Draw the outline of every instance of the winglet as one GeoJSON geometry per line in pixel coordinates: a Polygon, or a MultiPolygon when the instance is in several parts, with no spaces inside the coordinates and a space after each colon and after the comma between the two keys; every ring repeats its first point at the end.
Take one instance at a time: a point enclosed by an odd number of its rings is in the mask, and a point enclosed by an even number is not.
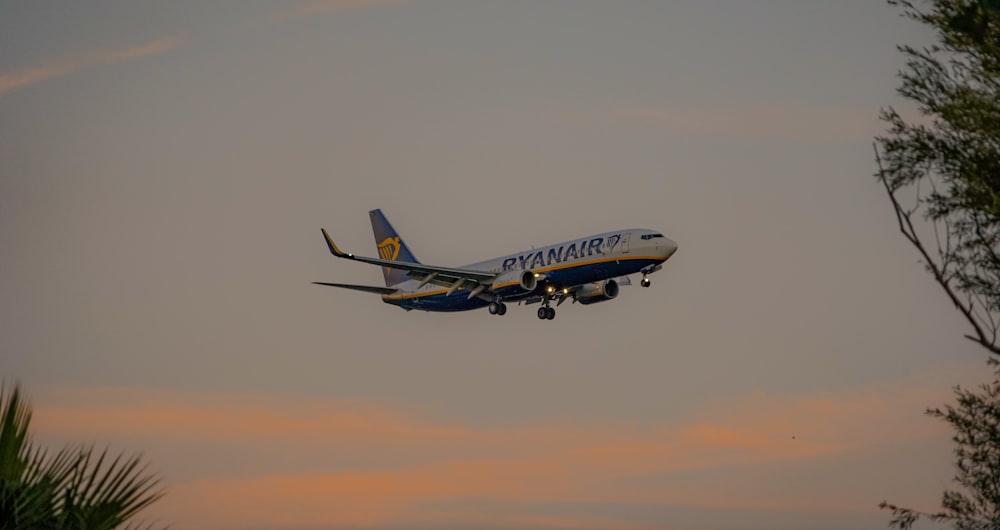
{"type": "Polygon", "coordinates": [[[325,229],[321,228],[323,234],[327,244],[332,254],[337,257],[344,258],[353,258],[352,254],[342,252],[335,244],[325,229]]]}

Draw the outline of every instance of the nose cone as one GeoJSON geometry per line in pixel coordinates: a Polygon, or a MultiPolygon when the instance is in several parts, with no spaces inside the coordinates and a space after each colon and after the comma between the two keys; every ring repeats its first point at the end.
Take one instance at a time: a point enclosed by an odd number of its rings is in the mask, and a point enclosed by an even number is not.
{"type": "Polygon", "coordinates": [[[678,247],[676,242],[668,238],[664,238],[664,240],[660,247],[661,252],[663,252],[664,256],[664,260],[669,258],[677,251],[678,247]]]}

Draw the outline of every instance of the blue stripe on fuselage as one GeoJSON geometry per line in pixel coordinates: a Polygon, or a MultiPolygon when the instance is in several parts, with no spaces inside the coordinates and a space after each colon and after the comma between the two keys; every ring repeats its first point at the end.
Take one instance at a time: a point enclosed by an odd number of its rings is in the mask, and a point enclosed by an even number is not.
{"type": "MultiPolygon", "coordinates": [[[[600,281],[637,272],[644,267],[662,261],[651,257],[630,258],[625,255],[602,262],[559,268],[548,271],[539,271],[545,274],[545,284],[560,288],[600,281]]],[[[382,301],[408,309],[442,312],[451,312],[471,310],[487,306],[488,302],[479,298],[468,299],[468,290],[459,290],[450,295],[444,290],[400,296],[384,296],[382,301]]],[[[512,301],[529,296],[533,293],[525,293],[516,286],[510,286],[495,293],[501,295],[505,300],[512,301]]]]}

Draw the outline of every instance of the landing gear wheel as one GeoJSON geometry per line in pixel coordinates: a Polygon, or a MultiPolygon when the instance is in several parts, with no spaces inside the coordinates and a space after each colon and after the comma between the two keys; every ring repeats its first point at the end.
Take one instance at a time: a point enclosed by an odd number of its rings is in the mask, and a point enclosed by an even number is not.
{"type": "Polygon", "coordinates": [[[547,312],[546,317],[548,320],[552,320],[555,318],[555,314],[556,312],[554,308],[548,307],[550,308],[546,308],[547,312]]]}
{"type": "Polygon", "coordinates": [[[503,302],[499,302],[498,304],[497,302],[497,312],[494,314],[501,315],[501,316],[505,314],[507,310],[507,306],[503,302]]]}
{"type": "Polygon", "coordinates": [[[642,287],[646,288],[650,287],[651,283],[651,281],[647,278],[643,278],[640,283],[642,287]]]}
{"type": "Polygon", "coordinates": [[[499,314],[499,309],[500,305],[495,302],[491,302],[488,306],[488,310],[491,315],[495,315],[499,314]]]}
{"type": "Polygon", "coordinates": [[[548,308],[544,307],[539,307],[538,312],[537,310],[537,315],[539,319],[543,320],[547,319],[548,312],[548,308]]]}

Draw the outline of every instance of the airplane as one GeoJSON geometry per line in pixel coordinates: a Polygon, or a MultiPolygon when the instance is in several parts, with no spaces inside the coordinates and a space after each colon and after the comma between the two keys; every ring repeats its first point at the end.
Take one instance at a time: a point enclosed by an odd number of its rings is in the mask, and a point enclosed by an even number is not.
{"type": "Polygon", "coordinates": [[[340,250],[325,229],[321,230],[330,251],[335,257],[382,266],[386,287],[320,282],[314,284],[379,294],[384,302],[404,309],[443,312],[465,311],[487,307],[490,314],[504,315],[507,309],[506,302],[542,303],[537,312],[538,319],[551,320],[556,316],[552,301],[557,307],[568,299],[586,305],[616,299],[620,285],[630,285],[628,274],[642,273],[642,287],[649,287],[651,283],[647,276],[662,269],[663,263],[676,252],[678,245],[661,233],[647,229],[627,229],[602,233],[516,253],[456,268],[427,265],[419,262],[381,211],[376,209],[369,212],[379,258],[359,256],[340,250]]]}

